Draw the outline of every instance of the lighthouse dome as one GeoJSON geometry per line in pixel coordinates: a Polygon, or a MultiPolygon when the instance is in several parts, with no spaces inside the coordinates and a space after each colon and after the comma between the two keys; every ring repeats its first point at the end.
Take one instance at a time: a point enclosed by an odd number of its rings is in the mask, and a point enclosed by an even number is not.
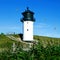
{"type": "Polygon", "coordinates": [[[30,11],[28,7],[27,10],[26,10],[22,13],[23,17],[21,20],[21,22],[28,21],[35,21],[34,16],[33,18],[34,12],[30,11]]]}

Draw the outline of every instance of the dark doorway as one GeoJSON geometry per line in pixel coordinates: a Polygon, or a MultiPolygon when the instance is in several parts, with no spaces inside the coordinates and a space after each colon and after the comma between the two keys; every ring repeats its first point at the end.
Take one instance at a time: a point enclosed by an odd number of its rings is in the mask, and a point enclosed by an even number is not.
{"type": "Polygon", "coordinates": [[[21,36],[20,37],[22,41],[23,39],[23,34],[21,33],[17,35],[21,36]]]}

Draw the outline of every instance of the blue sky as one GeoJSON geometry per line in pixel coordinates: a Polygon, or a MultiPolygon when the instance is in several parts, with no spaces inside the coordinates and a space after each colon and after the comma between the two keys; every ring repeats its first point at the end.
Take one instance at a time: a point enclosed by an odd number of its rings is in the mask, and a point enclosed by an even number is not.
{"type": "Polygon", "coordinates": [[[34,22],[34,35],[47,36],[52,37],[56,37],[60,38],[60,0],[0,0],[0,34],[1,32],[6,33],[11,33],[15,32],[16,33],[22,33],[22,22],[21,24],[20,20],[22,17],[21,13],[24,11],[25,11],[26,7],[28,6],[30,10],[34,12],[36,14],[34,16],[36,20],[36,22],[34,22]]]}

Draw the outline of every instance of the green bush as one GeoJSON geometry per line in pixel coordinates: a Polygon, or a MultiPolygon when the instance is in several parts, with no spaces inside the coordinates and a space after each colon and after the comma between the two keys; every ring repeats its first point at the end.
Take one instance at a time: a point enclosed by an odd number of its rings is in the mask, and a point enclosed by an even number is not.
{"type": "Polygon", "coordinates": [[[3,48],[5,47],[5,48],[8,47],[8,50],[5,50],[6,51],[0,52],[0,60],[60,60],[60,40],[59,39],[55,39],[55,38],[53,39],[52,38],[46,38],[46,37],[43,38],[43,37],[38,37],[38,36],[34,37],[37,40],[38,39],[38,42],[36,44],[34,43],[30,50],[26,51],[23,50],[23,43],[20,42],[15,42],[16,45],[15,47],[16,47],[16,50],[13,52],[13,48],[11,46],[12,46],[13,41],[10,41],[8,38],[6,38],[6,36],[4,37],[4,35],[0,36],[0,39],[1,37],[4,38],[5,38],[0,40],[0,47],[3,48]],[[7,39],[5,40],[5,39],[7,39]],[[2,45],[3,44],[3,45],[2,45]]]}
{"type": "Polygon", "coordinates": [[[38,43],[36,46],[36,44],[31,48],[32,49],[28,51],[24,51],[21,47],[18,51],[17,49],[13,54],[12,51],[7,51],[0,53],[0,60],[60,60],[60,46],[54,45],[56,46],[52,45],[54,46],[47,46],[45,49],[41,43],[38,43]]]}

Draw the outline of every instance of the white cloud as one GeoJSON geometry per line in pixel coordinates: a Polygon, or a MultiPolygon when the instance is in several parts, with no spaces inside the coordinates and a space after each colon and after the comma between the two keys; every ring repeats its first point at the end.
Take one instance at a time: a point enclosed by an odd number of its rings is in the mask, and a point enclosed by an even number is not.
{"type": "Polygon", "coordinates": [[[11,30],[16,29],[20,29],[22,27],[18,26],[8,26],[10,27],[4,26],[0,26],[1,31],[2,29],[9,30],[10,29],[11,30]]]}
{"type": "Polygon", "coordinates": [[[50,26],[44,23],[37,23],[39,24],[35,24],[34,27],[37,28],[46,28],[50,27],[50,26]]]}
{"type": "Polygon", "coordinates": [[[22,31],[22,27],[20,26],[0,26],[0,34],[1,32],[6,33],[15,33],[13,32],[17,33],[21,33],[22,31]]]}

